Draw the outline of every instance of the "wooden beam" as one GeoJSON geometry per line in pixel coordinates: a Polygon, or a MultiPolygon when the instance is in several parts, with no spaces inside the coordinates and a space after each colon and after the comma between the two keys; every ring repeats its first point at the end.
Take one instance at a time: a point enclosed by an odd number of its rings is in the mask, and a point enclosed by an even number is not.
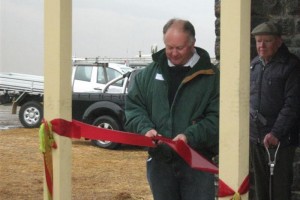
{"type": "MultiPolygon", "coordinates": [[[[45,38],[44,42],[45,48],[44,61],[45,59],[44,74],[44,113],[45,119],[49,121],[56,118],[62,118],[67,120],[71,120],[71,98],[72,94],[71,87],[71,70],[72,64],[71,60],[72,56],[71,49],[72,45],[72,0],[44,0],[45,19],[44,24],[45,38]]],[[[53,155],[53,180],[54,184],[53,193],[53,199],[60,199],[67,200],[71,199],[71,166],[72,162],[71,145],[71,139],[59,136],[55,134],[55,138],[58,148],[52,151],[53,155]]],[[[46,191],[46,184],[44,184],[44,199],[48,199],[46,191]]]]}
{"type": "MultiPolygon", "coordinates": [[[[220,150],[219,165],[220,171],[219,178],[223,180],[227,185],[237,192],[244,179],[248,175],[249,155],[249,88],[250,50],[250,20],[251,0],[233,0],[231,1],[221,0],[221,44],[220,53],[221,57],[220,64],[221,77],[220,106],[220,150]]],[[[249,195],[245,194],[242,199],[247,199],[249,195]]],[[[231,199],[228,197],[219,199],[231,199]]]]}

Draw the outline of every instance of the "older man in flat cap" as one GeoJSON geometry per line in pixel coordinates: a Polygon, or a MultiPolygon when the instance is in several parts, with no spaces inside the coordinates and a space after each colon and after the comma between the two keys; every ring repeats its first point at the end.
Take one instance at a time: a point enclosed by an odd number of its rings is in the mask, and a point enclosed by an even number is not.
{"type": "Polygon", "coordinates": [[[254,181],[255,189],[255,200],[287,200],[291,199],[291,188],[293,177],[293,170],[292,165],[296,147],[299,143],[299,131],[300,95],[300,61],[295,55],[291,54],[281,38],[281,34],[280,27],[271,22],[265,22],[255,27],[251,33],[255,38],[258,56],[253,59],[251,63],[250,92],[250,163],[253,170],[253,177],[250,179],[254,181]]]}

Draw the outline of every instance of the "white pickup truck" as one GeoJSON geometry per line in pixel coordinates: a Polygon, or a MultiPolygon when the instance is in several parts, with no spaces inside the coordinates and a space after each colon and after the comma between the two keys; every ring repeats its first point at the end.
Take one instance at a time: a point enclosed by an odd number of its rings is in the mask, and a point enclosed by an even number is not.
{"type": "MultiPolygon", "coordinates": [[[[29,128],[39,127],[43,116],[43,102],[44,80],[43,76],[13,73],[0,73],[0,97],[2,103],[8,100],[12,100],[13,104],[12,109],[12,114],[17,114],[17,107],[20,106],[19,113],[19,119],[23,126],[29,128]]],[[[118,77],[132,70],[133,69],[125,65],[113,63],[106,63],[90,62],[83,60],[73,61],[72,74],[72,88],[73,92],[78,92],[99,93],[103,92],[118,93],[122,91],[123,87],[123,80],[116,82],[105,91],[104,92],[106,84],[118,77]]]]}

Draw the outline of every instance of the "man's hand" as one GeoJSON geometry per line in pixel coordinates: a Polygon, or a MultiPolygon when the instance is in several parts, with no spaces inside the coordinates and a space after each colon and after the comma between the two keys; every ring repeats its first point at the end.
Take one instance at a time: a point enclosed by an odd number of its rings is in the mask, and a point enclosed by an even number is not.
{"type": "Polygon", "coordinates": [[[267,148],[273,147],[278,145],[279,141],[272,133],[268,133],[265,137],[263,143],[264,141],[264,146],[267,148]]]}
{"type": "MultiPolygon", "coordinates": [[[[160,133],[159,135],[155,129],[152,129],[150,130],[147,132],[146,132],[145,136],[148,137],[153,138],[157,136],[161,136],[160,133]]],[[[161,144],[162,142],[158,140],[153,140],[153,144],[161,144]]]]}
{"type": "Polygon", "coordinates": [[[183,134],[179,134],[172,140],[175,141],[181,140],[184,141],[186,143],[187,143],[187,139],[185,135],[183,134]]]}
{"type": "Polygon", "coordinates": [[[155,129],[153,129],[149,130],[148,132],[146,132],[145,136],[148,137],[154,137],[159,136],[159,135],[155,129]]]}

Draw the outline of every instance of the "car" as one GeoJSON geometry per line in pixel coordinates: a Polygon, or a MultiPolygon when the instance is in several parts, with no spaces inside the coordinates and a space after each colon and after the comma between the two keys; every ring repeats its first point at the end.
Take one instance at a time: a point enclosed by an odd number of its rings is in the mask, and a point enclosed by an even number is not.
{"type": "MultiPolygon", "coordinates": [[[[96,62],[76,61],[73,64],[72,76],[73,84],[72,89],[73,87],[73,92],[92,92],[97,93],[102,92],[105,85],[112,80],[128,72],[132,71],[132,68],[122,64],[112,63],[100,63],[96,62]]],[[[123,81],[121,80],[112,84],[107,92],[114,93],[118,93],[122,91],[123,81]]]]}
{"type": "MultiPolygon", "coordinates": [[[[125,101],[128,89],[132,86],[133,82],[132,81],[134,76],[139,73],[141,69],[135,69],[121,76],[116,78],[107,84],[103,89],[109,91],[109,87],[112,87],[116,82],[123,81],[123,87],[122,92],[118,93],[102,92],[104,93],[74,92],[72,96],[72,118],[79,121],[98,127],[108,129],[124,131],[125,117],[125,101]]],[[[120,145],[119,143],[115,143],[110,141],[98,140],[91,140],[92,144],[102,148],[111,149],[117,149],[120,145]]]]}
{"type": "MultiPolygon", "coordinates": [[[[11,99],[13,99],[12,114],[16,114],[18,109],[16,108],[20,107],[18,114],[19,114],[19,119],[23,126],[27,128],[35,128],[39,127],[42,121],[43,115],[44,76],[39,76],[26,74],[12,73],[0,73],[0,87],[1,102],[6,102],[11,99]]],[[[124,64],[110,63],[100,63],[94,60],[77,60],[73,61],[72,74],[72,82],[71,80],[73,94],[75,92],[101,93],[105,92],[114,93],[119,93],[123,91],[124,80],[117,81],[110,85],[110,87],[104,90],[105,86],[117,77],[128,72],[132,71],[132,68],[128,67],[124,64]]]]}

